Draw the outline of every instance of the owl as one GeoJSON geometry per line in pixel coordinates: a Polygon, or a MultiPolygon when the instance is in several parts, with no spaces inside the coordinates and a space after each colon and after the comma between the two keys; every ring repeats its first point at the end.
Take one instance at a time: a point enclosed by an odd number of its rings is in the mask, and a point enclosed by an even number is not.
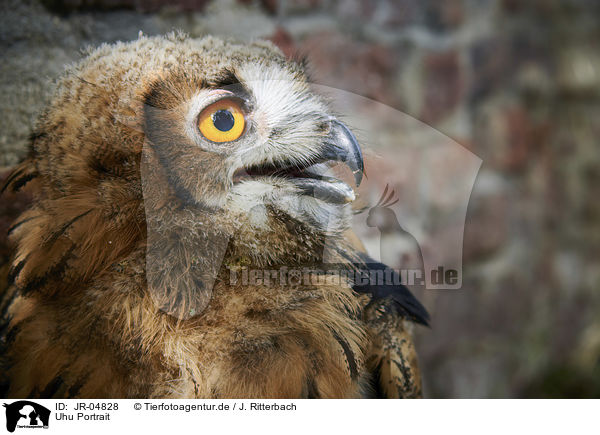
{"type": "Polygon", "coordinates": [[[270,42],[239,44],[210,37],[195,40],[179,33],[98,47],[65,72],[48,107],[41,114],[32,135],[29,155],[6,180],[4,190],[28,189],[35,199],[9,230],[14,253],[1,303],[2,389],[6,397],[69,398],[315,398],[419,397],[422,390],[411,330],[414,323],[427,324],[428,315],[419,302],[400,284],[356,279],[367,271],[394,273],[384,265],[369,258],[349,230],[355,186],[362,181],[364,166],[361,149],[354,135],[310,87],[305,62],[288,59],[270,42]],[[331,174],[333,165],[348,167],[353,181],[345,182],[331,174]]]}

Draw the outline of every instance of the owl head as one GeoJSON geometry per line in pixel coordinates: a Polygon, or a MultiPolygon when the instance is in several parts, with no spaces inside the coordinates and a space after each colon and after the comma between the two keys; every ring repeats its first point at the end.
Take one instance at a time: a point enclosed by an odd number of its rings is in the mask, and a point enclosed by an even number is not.
{"type": "MultiPolygon", "coordinates": [[[[154,40],[157,47],[150,51],[151,55],[170,60],[145,74],[141,100],[142,130],[145,136],[146,148],[154,158],[144,159],[142,175],[146,196],[163,197],[153,189],[162,177],[182,202],[214,214],[225,210],[229,219],[258,233],[273,230],[271,217],[281,212],[319,232],[345,225],[346,205],[354,199],[353,188],[327,173],[332,163],[344,162],[354,174],[356,184],[360,184],[363,168],[362,154],[355,137],[346,126],[336,119],[321,98],[312,92],[302,63],[287,60],[272,44],[262,42],[249,45],[236,45],[209,38],[200,40],[167,41],[154,40]],[[161,177],[154,177],[152,168],[161,168],[161,177]],[[184,49],[175,47],[182,42],[184,49]]],[[[138,50],[139,41],[128,46],[130,51],[138,50]]]]}
{"type": "Polygon", "coordinates": [[[16,279],[36,281],[36,277],[62,262],[51,257],[70,258],[70,270],[82,270],[86,278],[120,258],[144,240],[157,249],[154,264],[158,277],[170,275],[160,268],[177,269],[165,259],[177,254],[185,260],[181,270],[199,269],[212,276],[226,255],[261,265],[272,263],[287,264],[319,256],[326,239],[338,237],[349,223],[349,204],[354,198],[353,187],[330,174],[331,165],[344,163],[354,175],[354,184],[359,185],[364,168],[360,147],[351,131],[334,116],[323,99],[312,91],[302,62],[289,60],[271,43],[236,44],[211,37],[192,39],[176,33],[163,37],[140,37],[137,41],[102,46],[89,52],[83,60],[67,69],[50,104],[40,118],[32,139],[32,151],[27,163],[10,182],[19,183],[26,178],[37,178],[40,191],[36,205],[24,218],[33,218],[15,231],[18,244],[16,279]]]}
{"type": "Polygon", "coordinates": [[[81,146],[71,151],[92,153],[89,158],[102,161],[102,156],[131,155],[141,151],[141,181],[147,208],[157,207],[174,198],[183,205],[219,218],[220,226],[232,225],[230,232],[244,230],[256,234],[272,232],[277,226],[273,218],[282,215],[318,232],[337,230],[347,224],[348,205],[354,198],[353,188],[328,173],[332,164],[343,162],[353,171],[356,185],[360,183],[363,169],[362,154],[355,137],[346,126],[335,118],[322,98],[311,90],[303,62],[287,60],[278,49],[268,42],[239,45],[210,37],[197,40],[171,34],[167,38],[141,38],[134,42],[101,47],[74,68],[62,87],[66,100],[62,106],[78,121],[68,120],[71,128],[77,127],[81,146]]]}

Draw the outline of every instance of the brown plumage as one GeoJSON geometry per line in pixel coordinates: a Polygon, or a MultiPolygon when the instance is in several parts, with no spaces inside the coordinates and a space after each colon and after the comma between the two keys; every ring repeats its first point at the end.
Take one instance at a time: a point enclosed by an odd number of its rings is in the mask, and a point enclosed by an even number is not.
{"type": "Polygon", "coordinates": [[[6,181],[6,190],[17,190],[24,186],[36,197],[32,206],[15,221],[10,234],[14,249],[8,285],[2,297],[3,381],[7,397],[419,397],[420,379],[410,332],[412,321],[426,323],[428,317],[418,302],[401,286],[356,285],[341,272],[364,266],[367,259],[346,237],[352,192],[341,181],[321,179],[330,161],[345,160],[360,181],[361,158],[350,132],[329,114],[326,104],[310,91],[302,65],[289,61],[269,42],[239,45],[212,38],[196,40],[172,34],[165,38],[141,38],[135,42],[101,47],[63,75],[53,101],[37,123],[30,155],[6,181]],[[222,96],[242,100],[247,124],[240,139],[219,143],[207,140],[197,129],[197,114],[222,96]],[[308,283],[247,283],[231,278],[236,271],[290,268],[326,268],[324,261],[335,264],[341,276],[316,276],[308,283]]]}

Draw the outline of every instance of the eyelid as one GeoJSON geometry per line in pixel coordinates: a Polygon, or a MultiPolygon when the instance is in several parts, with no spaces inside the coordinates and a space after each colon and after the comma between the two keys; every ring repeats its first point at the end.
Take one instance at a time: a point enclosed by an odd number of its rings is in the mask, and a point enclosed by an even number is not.
{"type": "Polygon", "coordinates": [[[205,101],[203,106],[198,113],[199,114],[207,107],[221,100],[226,99],[231,99],[237,102],[243,110],[246,116],[251,112],[252,108],[251,101],[249,95],[245,93],[235,93],[227,90],[221,89],[214,89],[205,101]]]}
{"type": "Polygon", "coordinates": [[[235,97],[235,94],[229,91],[221,89],[216,89],[211,91],[210,91],[204,102],[203,106],[200,111],[212,104],[222,99],[235,97]]]}

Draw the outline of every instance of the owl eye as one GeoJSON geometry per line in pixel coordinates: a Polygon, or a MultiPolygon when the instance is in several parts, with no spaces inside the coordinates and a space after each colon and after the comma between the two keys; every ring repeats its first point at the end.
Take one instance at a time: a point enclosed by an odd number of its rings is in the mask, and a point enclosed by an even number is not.
{"type": "Polygon", "coordinates": [[[229,142],[238,139],[244,131],[245,127],[245,122],[244,113],[239,103],[233,99],[222,99],[210,105],[203,109],[198,118],[198,129],[205,138],[213,142],[229,142]]]}

